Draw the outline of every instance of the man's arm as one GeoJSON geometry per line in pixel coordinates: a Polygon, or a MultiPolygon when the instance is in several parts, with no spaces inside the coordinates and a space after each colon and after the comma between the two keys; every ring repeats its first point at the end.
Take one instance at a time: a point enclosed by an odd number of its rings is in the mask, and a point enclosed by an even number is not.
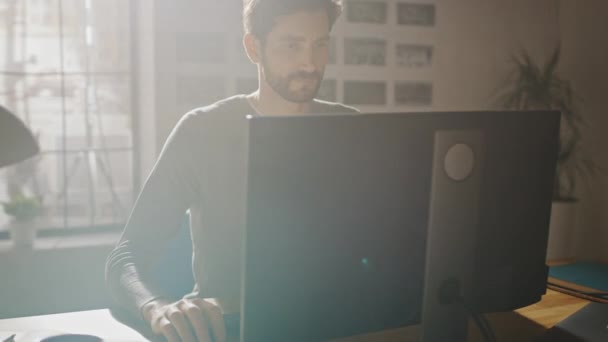
{"type": "Polygon", "coordinates": [[[184,217],[186,211],[196,196],[196,187],[194,174],[197,167],[192,151],[197,149],[192,145],[194,129],[191,115],[186,115],[180,120],[167,140],[163,149],[136,202],[119,242],[107,258],[106,265],[106,285],[115,304],[128,311],[136,317],[142,318],[141,308],[152,300],[166,297],[152,280],[151,274],[160,256],[164,253],[171,238],[175,236],[184,217]]]}

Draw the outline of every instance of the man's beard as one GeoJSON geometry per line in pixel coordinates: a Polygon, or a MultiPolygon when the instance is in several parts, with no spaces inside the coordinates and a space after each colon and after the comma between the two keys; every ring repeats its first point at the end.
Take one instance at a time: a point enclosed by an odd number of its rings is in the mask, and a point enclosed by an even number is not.
{"type": "Polygon", "coordinates": [[[314,72],[310,73],[306,72],[298,72],[290,74],[285,77],[282,77],[273,73],[266,63],[262,63],[264,70],[264,76],[267,83],[271,88],[285,100],[296,103],[305,103],[314,99],[317,94],[320,87],[323,74],[322,72],[314,72]],[[290,85],[292,82],[299,79],[306,80],[314,80],[315,82],[314,86],[306,87],[301,87],[296,90],[291,90],[290,85]]]}

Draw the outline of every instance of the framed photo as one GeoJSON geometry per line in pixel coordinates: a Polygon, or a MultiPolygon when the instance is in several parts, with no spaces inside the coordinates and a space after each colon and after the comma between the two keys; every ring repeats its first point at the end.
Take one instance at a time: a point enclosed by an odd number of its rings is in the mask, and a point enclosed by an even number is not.
{"type": "Polygon", "coordinates": [[[386,40],[378,38],[345,38],[344,55],[345,64],[350,65],[365,65],[382,66],[386,65],[386,55],[387,45],[386,40]]]}
{"type": "Polygon", "coordinates": [[[344,81],[344,103],[352,105],[386,105],[386,93],[387,87],[385,82],[379,81],[344,81]]]}
{"type": "Polygon", "coordinates": [[[435,25],[435,5],[433,4],[409,3],[401,2],[397,4],[397,20],[398,24],[403,25],[407,25],[426,26],[430,27],[435,25]]]}
{"type": "Polygon", "coordinates": [[[227,58],[225,44],[226,39],[223,33],[207,32],[179,32],[175,34],[176,44],[176,59],[178,63],[187,63],[207,64],[224,63],[227,58]]]}
{"type": "Polygon", "coordinates": [[[337,99],[336,90],[337,84],[336,80],[332,79],[326,79],[322,81],[322,82],[317,95],[316,98],[327,101],[335,102],[337,99]]]}
{"type": "Polygon", "coordinates": [[[346,2],[347,18],[348,22],[357,23],[387,24],[387,3],[383,1],[350,0],[346,2]]]}
{"type": "Polygon", "coordinates": [[[419,81],[400,81],[395,84],[395,105],[420,106],[428,106],[432,105],[433,91],[432,83],[419,81]]]}
{"type": "Polygon", "coordinates": [[[433,47],[429,45],[415,44],[397,44],[395,48],[396,58],[396,62],[397,66],[413,68],[418,68],[427,67],[431,66],[432,62],[433,52],[433,47]]]}

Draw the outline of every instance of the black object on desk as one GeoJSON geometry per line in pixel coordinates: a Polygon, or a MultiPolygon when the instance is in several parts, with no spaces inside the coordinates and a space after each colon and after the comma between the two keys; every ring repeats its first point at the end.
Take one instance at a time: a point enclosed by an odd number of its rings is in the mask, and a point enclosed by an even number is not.
{"type": "Polygon", "coordinates": [[[608,304],[592,302],[568,317],[549,330],[538,342],[603,342],[608,341],[608,304]]]}
{"type": "Polygon", "coordinates": [[[7,338],[2,341],[4,342],[14,342],[15,340],[15,338],[16,334],[13,334],[7,338]]]}
{"type": "Polygon", "coordinates": [[[39,342],[100,342],[104,340],[99,337],[93,335],[81,334],[61,334],[52,336],[43,339],[39,342]]]}

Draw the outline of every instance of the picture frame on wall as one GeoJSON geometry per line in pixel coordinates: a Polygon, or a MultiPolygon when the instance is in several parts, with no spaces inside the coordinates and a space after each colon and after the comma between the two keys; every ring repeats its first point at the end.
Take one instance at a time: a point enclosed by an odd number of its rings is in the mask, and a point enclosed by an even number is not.
{"type": "Polygon", "coordinates": [[[394,94],[395,100],[395,104],[401,106],[431,106],[433,101],[433,86],[431,82],[427,81],[397,81],[395,84],[394,94]]]}
{"type": "Polygon", "coordinates": [[[400,67],[415,68],[423,68],[432,66],[433,52],[433,46],[424,44],[419,44],[397,43],[395,46],[395,57],[396,65],[400,67]]]}
{"type": "Polygon", "coordinates": [[[386,105],[386,100],[387,86],[385,81],[353,81],[344,81],[344,103],[350,105],[386,105]]]}
{"type": "Polygon", "coordinates": [[[411,25],[416,26],[431,27],[435,26],[436,12],[435,4],[429,3],[421,3],[399,2],[397,5],[397,23],[400,25],[411,25]]]}
{"type": "Polygon", "coordinates": [[[344,43],[344,61],[346,65],[363,65],[382,66],[386,65],[386,58],[387,42],[385,39],[360,37],[361,38],[345,38],[344,43]]]}
{"type": "Polygon", "coordinates": [[[384,1],[351,0],[346,2],[346,13],[347,21],[351,23],[387,24],[387,3],[384,1]]]}

